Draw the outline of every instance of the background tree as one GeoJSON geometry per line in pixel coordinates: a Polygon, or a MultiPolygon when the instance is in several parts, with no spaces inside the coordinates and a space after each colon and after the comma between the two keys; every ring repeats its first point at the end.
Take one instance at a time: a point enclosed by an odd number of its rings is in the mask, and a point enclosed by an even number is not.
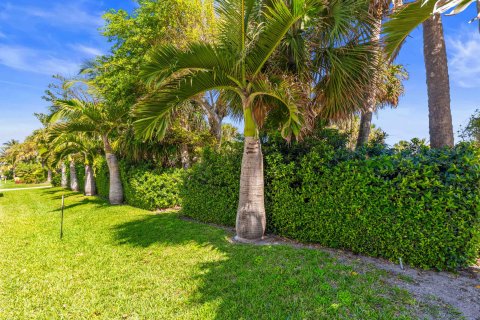
{"type": "Polygon", "coordinates": [[[450,147],[454,146],[453,126],[450,105],[450,90],[447,59],[441,14],[451,9],[451,14],[457,14],[466,9],[475,0],[440,0],[418,0],[406,5],[391,15],[391,19],[385,25],[386,41],[386,50],[392,57],[397,52],[405,39],[418,25],[423,24],[424,54],[428,94],[429,124],[430,144],[432,148],[450,147]]]}
{"type": "Polygon", "coordinates": [[[109,170],[110,187],[109,194],[109,200],[111,204],[121,204],[123,201],[123,191],[120,176],[118,159],[112,146],[112,140],[118,132],[127,123],[129,110],[126,106],[105,104],[105,102],[94,96],[90,96],[90,100],[81,100],[77,99],[65,100],[57,100],[55,103],[58,109],[51,116],[52,128],[52,132],[59,134],[64,133],[86,132],[98,136],[103,143],[103,147],[109,170]]]}

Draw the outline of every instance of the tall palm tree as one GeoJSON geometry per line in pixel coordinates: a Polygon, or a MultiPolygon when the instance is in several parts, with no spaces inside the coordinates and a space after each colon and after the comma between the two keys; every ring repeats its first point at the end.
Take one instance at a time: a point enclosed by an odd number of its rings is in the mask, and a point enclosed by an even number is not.
{"type": "MultiPolygon", "coordinates": [[[[323,1],[307,0],[290,0],[288,5],[282,0],[271,0],[264,3],[253,0],[219,0],[217,6],[219,26],[219,38],[216,44],[191,43],[186,50],[180,50],[172,46],[159,46],[153,51],[149,61],[143,68],[143,78],[156,89],[153,94],[138,103],[134,109],[134,114],[137,119],[134,123],[138,134],[145,137],[150,137],[157,133],[163,136],[171,120],[170,114],[186,101],[199,94],[212,90],[222,90],[229,99],[229,104],[233,114],[242,115],[244,126],[244,149],[241,168],[240,189],[236,223],[237,239],[258,239],[263,237],[266,223],[264,196],[263,158],[259,137],[259,129],[268,116],[275,116],[283,136],[287,138],[299,135],[304,122],[305,107],[309,99],[302,85],[291,72],[277,72],[268,64],[269,60],[279,47],[288,31],[303,18],[309,9],[314,8],[328,12],[323,1]]],[[[319,93],[319,101],[327,101],[335,90],[344,93],[349,89],[352,97],[356,92],[356,86],[347,80],[350,75],[341,63],[335,73],[328,74],[330,78],[317,81],[325,85],[330,84],[330,91],[319,93]]],[[[346,52],[332,48],[322,48],[335,64],[342,60],[339,55],[346,52]]],[[[364,58],[365,52],[358,53],[364,58]]],[[[350,64],[354,60],[350,54],[350,64]]]]}
{"type": "MultiPolygon", "coordinates": [[[[375,72],[371,82],[370,90],[365,100],[365,105],[361,114],[359,132],[357,142],[357,148],[362,146],[368,142],[368,138],[370,134],[371,125],[373,114],[376,108],[377,102],[376,97],[379,74],[375,72]]],[[[380,44],[380,38],[383,18],[385,13],[389,6],[390,2],[385,0],[372,0],[370,3],[370,11],[374,20],[374,24],[370,40],[375,45],[379,48],[380,44]]],[[[381,65],[380,64],[382,60],[380,50],[379,50],[376,57],[372,60],[376,68],[380,69],[381,65]]]]}
{"type": "Polygon", "coordinates": [[[292,11],[281,1],[271,1],[274,3],[265,9],[265,24],[256,36],[252,33],[253,17],[256,7],[256,1],[250,0],[233,1],[223,0],[218,2],[218,11],[220,15],[220,35],[219,44],[194,43],[189,45],[188,50],[182,51],[170,46],[164,46],[156,48],[149,63],[144,67],[143,75],[151,84],[155,81],[162,84],[154,95],[139,103],[133,112],[138,119],[135,123],[139,134],[150,137],[157,131],[163,136],[168,125],[170,113],[183,102],[199,94],[213,90],[231,91],[235,96],[231,100],[238,103],[239,112],[243,113],[245,139],[240,182],[240,196],[237,213],[236,232],[240,239],[258,239],[263,237],[266,224],[264,197],[263,159],[258,132],[259,112],[265,109],[264,101],[267,100],[287,111],[287,120],[282,128],[285,133],[298,133],[301,126],[301,114],[296,102],[294,90],[290,91],[290,78],[274,78],[264,72],[263,68],[268,59],[275,50],[291,25],[302,18],[306,4],[304,0],[295,0],[292,11]]]}
{"type": "Polygon", "coordinates": [[[118,129],[125,125],[128,118],[128,110],[108,105],[97,99],[87,100],[72,99],[70,100],[57,100],[55,103],[57,110],[51,115],[52,128],[52,132],[63,133],[87,132],[98,136],[103,143],[103,147],[109,170],[110,181],[109,200],[111,204],[119,204],[123,203],[123,190],[120,175],[118,159],[112,147],[112,138],[118,129]]]}
{"type": "Polygon", "coordinates": [[[441,14],[451,9],[451,14],[456,14],[463,11],[476,0],[418,0],[406,5],[392,15],[390,20],[385,25],[386,41],[386,51],[393,56],[399,49],[402,43],[411,31],[423,23],[424,55],[426,70],[428,97],[430,145],[433,148],[450,147],[454,145],[452,118],[450,106],[450,90],[447,59],[442,20],[441,14]]]}

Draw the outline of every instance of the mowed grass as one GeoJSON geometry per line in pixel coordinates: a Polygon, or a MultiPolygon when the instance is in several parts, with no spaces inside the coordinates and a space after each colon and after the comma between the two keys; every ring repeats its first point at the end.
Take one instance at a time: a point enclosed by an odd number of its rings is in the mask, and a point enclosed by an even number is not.
{"type": "Polygon", "coordinates": [[[6,193],[0,200],[0,319],[7,319],[370,319],[415,318],[416,302],[406,292],[386,284],[380,271],[362,271],[340,263],[322,251],[278,246],[261,246],[230,244],[224,230],[197,223],[182,220],[177,213],[156,214],[126,206],[109,206],[106,201],[56,189],[32,190],[6,193]],[[64,240],[59,240],[60,210],[61,196],[66,193],[64,240]]]}
{"type": "Polygon", "coordinates": [[[10,180],[9,180],[6,182],[1,181],[0,184],[0,190],[4,190],[20,188],[40,187],[43,186],[48,186],[52,185],[48,183],[32,184],[15,184],[15,182],[10,180]]]}

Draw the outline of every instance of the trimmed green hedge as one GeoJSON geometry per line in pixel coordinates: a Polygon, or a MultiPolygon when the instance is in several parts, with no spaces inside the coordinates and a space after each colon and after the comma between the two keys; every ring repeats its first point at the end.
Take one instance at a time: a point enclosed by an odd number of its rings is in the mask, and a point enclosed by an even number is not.
{"type": "Polygon", "coordinates": [[[406,262],[419,267],[453,270],[473,262],[478,256],[480,246],[480,168],[479,155],[473,147],[461,144],[453,150],[429,150],[416,154],[407,155],[398,153],[359,160],[349,160],[333,165],[333,151],[329,153],[313,151],[296,162],[284,163],[280,154],[272,154],[267,158],[269,181],[268,194],[270,214],[270,226],[277,234],[307,242],[316,242],[328,247],[348,249],[353,252],[382,257],[395,261],[401,258],[406,262]]]}
{"type": "MultiPolygon", "coordinates": [[[[119,161],[120,173],[122,184],[124,191],[125,203],[137,207],[149,210],[172,208],[181,205],[180,188],[183,183],[184,169],[167,169],[161,170],[149,164],[131,164],[125,161],[119,161]]],[[[104,198],[109,198],[109,174],[107,162],[104,157],[98,157],[94,162],[94,173],[96,181],[98,195],[104,198]]]]}
{"type": "Polygon", "coordinates": [[[182,213],[191,218],[206,222],[230,226],[235,226],[236,213],[238,202],[240,171],[242,152],[243,149],[241,144],[230,144],[220,152],[208,149],[204,153],[202,157],[202,161],[194,165],[189,171],[185,179],[185,182],[181,190],[182,204],[182,213]]]}
{"type": "Polygon", "coordinates": [[[108,199],[109,195],[109,174],[108,165],[104,156],[95,158],[93,167],[94,171],[95,181],[97,190],[97,194],[101,197],[108,199]]]}
{"type": "MultiPolygon", "coordinates": [[[[397,262],[400,257],[406,262],[419,267],[453,270],[467,265],[478,257],[480,245],[480,158],[477,150],[468,144],[460,144],[454,149],[432,150],[425,148],[398,151],[377,147],[368,151],[354,152],[345,149],[341,144],[335,147],[329,142],[318,142],[307,149],[293,147],[289,152],[274,145],[265,147],[267,228],[277,234],[302,241],[319,243],[325,246],[346,249],[357,253],[386,258],[397,262]]],[[[198,220],[233,226],[235,222],[241,157],[241,148],[238,146],[222,152],[207,151],[200,162],[191,169],[182,191],[183,213],[198,220]]]]}
{"type": "Polygon", "coordinates": [[[120,167],[121,178],[124,190],[125,202],[130,205],[149,210],[163,209],[175,207],[181,205],[179,189],[183,182],[184,169],[171,169],[159,170],[148,165],[134,166],[122,161],[120,167]]]}

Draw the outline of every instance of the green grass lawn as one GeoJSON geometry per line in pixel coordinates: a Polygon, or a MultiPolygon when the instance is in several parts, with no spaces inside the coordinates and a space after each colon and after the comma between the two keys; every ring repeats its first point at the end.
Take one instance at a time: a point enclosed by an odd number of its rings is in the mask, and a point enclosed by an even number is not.
{"type": "Polygon", "coordinates": [[[176,212],[157,214],[127,206],[109,206],[105,201],[55,189],[10,192],[0,199],[0,319],[281,319],[369,319],[416,318],[420,307],[406,292],[385,283],[385,273],[373,270],[364,272],[359,268],[342,264],[321,251],[280,246],[261,246],[229,244],[226,231],[201,224],[182,220],[176,212]],[[66,193],[65,232],[63,240],[59,240],[60,201],[62,193],[66,193]]]}
{"type": "Polygon", "coordinates": [[[52,185],[48,183],[34,184],[15,184],[15,182],[11,180],[9,180],[6,182],[1,181],[0,184],[0,190],[5,189],[25,188],[36,187],[44,186],[48,186],[52,185]]]}

